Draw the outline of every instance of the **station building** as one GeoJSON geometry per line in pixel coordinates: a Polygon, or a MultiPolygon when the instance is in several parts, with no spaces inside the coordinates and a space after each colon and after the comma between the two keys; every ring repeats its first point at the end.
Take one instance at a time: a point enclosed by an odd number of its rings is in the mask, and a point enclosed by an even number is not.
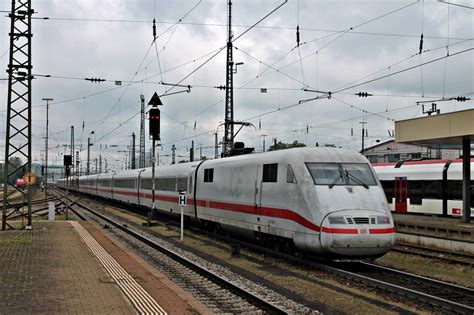
{"type": "Polygon", "coordinates": [[[403,143],[396,142],[392,139],[366,148],[364,150],[364,154],[371,163],[396,162],[402,160],[427,159],[442,159],[451,160],[460,158],[462,154],[461,146],[453,146],[449,147],[437,145],[436,144],[430,145],[403,143]]]}

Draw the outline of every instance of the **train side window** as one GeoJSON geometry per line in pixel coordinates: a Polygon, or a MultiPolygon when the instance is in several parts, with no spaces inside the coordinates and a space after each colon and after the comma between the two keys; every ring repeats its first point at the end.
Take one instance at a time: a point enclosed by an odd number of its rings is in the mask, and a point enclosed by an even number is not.
{"type": "Polygon", "coordinates": [[[178,178],[177,181],[177,191],[186,191],[187,189],[187,178],[183,177],[185,178],[178,178]]]}
{"type": "Polygon", "coordinates": [[[189,191],[192,192],[193,190],[193,178],[191,175],[189,178],[189,191]]]}
{"type": "Polygon", "coordinates": [[[133,179],[123,179],[119,180],[116,180],[115,182],[115,186],[121,188],[135,188],[135,180],[133,179]]]}
{"type": "Polygon", "coordinates": [[[386,196],[388,203],[391,204],[393,200],[394,195],[393,188],[393,181],[382,181],[382,180],[380,181],[386,196]]]}
{"type": "Polygon", "coordinates": [[[205,169],[204,172],[204,182],[213,182],[213,175],[214,169],[205,169]]]}
{"type": "Polygon", "coordinates": [[[447,189],[447,199],[452,200],[462,200],[463,189],[462,180],[448,180],[447,189]]]}
{"type": "Polygon", "coordinates": [[[432,181],[425,181],[424,196],[424,198],[431,199],[442,199],[442,181],[440,180],[436,180],[432,181]]]}
{"type": "Polygon", "coordinates": [[[425,182],[426,181],[414,180],[413,181],[409,181],[409,186],[408,184],[409,192],[410,204],[415,205],[422,205],[422,200],[424,196],[425,182]]]}
{"type": "Polygon", "coordinates": [[[277,182],[278,163],[274,163],[272,164],[264,164],[263,167],[263,173],[262,182],[277,182]]]}
{"type": "Polygon", "coordinates": [[[141,189],[145,189],[150,190],[152,189],[152,183],[151,179],[141,179],[141,186],[140,184],[141,189]]]}
{"type": "Polygon", "coordinates": [[[295,183],[297,182],[294,173],[290,164],[288,164],[287,167],[287,183],[295,183]]]}
{"type": "Polygon", "coordinates": [[[157,190],[170,191],[176,191],[176,185],[177,179],[175,178],[158,178],[155,182],[155,186],[157,190]]]}

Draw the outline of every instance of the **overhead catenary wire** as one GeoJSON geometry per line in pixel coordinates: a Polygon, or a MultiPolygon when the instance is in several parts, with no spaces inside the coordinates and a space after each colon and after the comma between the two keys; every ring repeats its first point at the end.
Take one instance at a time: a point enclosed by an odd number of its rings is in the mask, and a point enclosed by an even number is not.
{"type": "MultiPolygon", "coordinates": [[[[62,100],[50,103],[50,107],[51,106],[74,101],[81,100],[85,98],[89,98],[95,96],[115,90],[120,89],[132,84],[147,82],[142,80],[138,81],[121,81],[127,84],[125,85],[119,86],[108,89],[98,92],[93,93],[83,96],[62,100]]],[[[335,91],[339,93],[342,91],[349,89],[383,78],[388,77],[393,75],[395,73],[390,73],[389,75],[380,77],[357,84],[353,84],[354,83],[378,73],[382,71],[383,69],[374,72],[360,79],[354,81],[349,84],[353,85],[348,85],[348,84],[338,87],[335,91]]],[[[35,76],[42,77],[63,79],[78,80],[85,80],[81,77],[61,76],[49,75],[35,74],[35,76]]],[[[433,62],[472,50],[472,48],[457,52],[456,52],[456,53],[435,59],[424,64],[433,62]]],[[[248,56],[266,65],[267,67],[271,68],[273,67],[256,58],[250,55],[248,56]]],[[[389,66],[390,68],[412,57],[409,57],[404,59],[389,66]]],[[[194,61],[189,61],[191,62],[184,63],[174,68],[182,67],[194,61]]],[[[418,65],[400,71],[407,71],[411,69],[420,66],[418,65]]],[[[40,105],[33,105],[33,107],[45,107],[46,105],[42,104],[40,105]]],[[[467,41],[463,41],[455,43],[449,45],[452,46],[467,41]]],[[[290,76],[289,78],[293,79],[300,83],[302,82],[290,76]]],[[[260,77],[263,72],[256,76],[256,78],[260,77]]],[[[243,89],[246,87],[243,86],[236,89],[243,89]]],[[[209,54],[209,53],[198,58],[202,58],[209,54]]],[[[209,86],[207,87],[215,88],[215,86],[209,86]]],[[[258,88],[249,88],[252,89],[260,89],[258,88]]],[[[445,48],[445,46],[443,46],[439,48],[445,48]]],[[[433,51],[438,48],[430,50],[433,51]]],[[[274,88],[267,88],[270,89],[276,89],[274,88]]],[[[275,69],[276,72],[279,69],[275,69]]],[[[108,81],[114,81],[113,79],[108,81]]],[[[171,67],[169,70],[171,71],[171,67]]]]}
{"type": "Polygon", "coordinates": [[[397,71],[393,72],[389,74],[385,75],[353,85],[348,87],[342,88],[332,92],[333,93],[337,93],[351,89],[360,86],[376,81],[380,80],[381,79],[408,71],[416,68],[436,62],[442,60],[446,58],[450,58],[470,51],[474,50],[474,48],[469,48],[454,53],[446,56],[444,56],[430,60],[418,65],[413,66],[397,71]]]}
{"type": "MultiPolygon", "coordinates": [[[[72,98],[74,99],[70,99],[72,100],[79,99],[77,98],[72,98]]],[[[306,28],[309,30],[312,30],[308,28],[306,28]]],[[[437,38],[435,37],[430,37],[433,38],[437,38]]],[[[471,40],[473,39],[469,39],[467,40],[471,40]]],[[[175,23],[177,22],[172,22],[175,23]]],[[[414,37],[416,36],[411,36],[414,37]]],[[[57,103],[59,102],[54,102],[57,103]]],[[[144,20],[143,22],[145,22],[144,20]]],[[[146,22],[148,22],[147,20],[146,22]]],[[[170,21],[169,23],[171,23],[170,21]]],[[[185,22],[184,24],[186,24],[185,22]]],[[[170,68],[169,70],[171,70],[170,68]]]]}
{"type": "MultiPolygon", "coordinates": [[[[355,83],[366,79],[370,77],[386,70],[387,66],[385,66],[385,67],[375,71],[356,80],[350,82],[338,87],[336,90],[355,84],[355,83]]],[[[417,53],[404,58],[400,60],[390,64],[388,67],[392,68],[417,56],[419,54],[417,53]]],[[[445,49],[447,45],[443,45],[438,47],[427,50],[424,52],[433,52],[441,49],[445,49]]],[[[466,39],[468,40],[463,40],[453,43],[450,44],[451,47],[457,45],[470,41],[473,41],[474,39],[466,39]]]]}
{"type": "MultiPolygon", "coordinates": [[[[169,93],[173,88],[179,85],[185,80],[205,65],[214,58],[221,52],[228,47],[226,46],[228,45],[224,46],[217,52],[191,72],[175,84],[169,89],[165,91],[165,93],[169,93]]],[[[239,39],[261,22],[280,8],[285,4],[286,4],[288,0],[285,0],[284,2],[271,11],[248,28],[238,36],[232,39],[232,43],[233,43],[239,39]]]]}
{"type": "MultiPolygon", "coordinates": [[[[209,86],[192,84],[194,85],[192,86],[195,87],[209,88],[209,86]]],[[[252,87],[243,87],[242,90],[247,89],[256,89],[258,88],[252,87]]],[[[387,86],[389,86],[390,82],[390,76],[388,76],[387,79],[387,86]]],[[[387,99],[389,94],[390,96],[390,90],[391,89],[387,88],[387,94],[386,92],[387,99]]],[[[278,87],[278,91],[282,90],[283,92],[284,88],[282,88],[278,87]]],[[[388,102],[387,104],[386,111],[388,108],[388,102]]],[[[340,92],[340,94],[346,93],[344,92],[340,92]]],[[[146,78],[149,76],[145,75],[145,79],[146,78]]],[[[299,61],[302,59],[300,58],[298,61],[299,61]]],[[[141,82],[144,82],[142,79],[141,82]]],[[[387,69],[386,67],[383,69],[387,69]]],[[[269,90],[272,88],[268,88],[269,90]]],[[[389,73],[391,72],[389,71],[388,71],[389,73]]],[[[261,72],[260,70],[259,72],[261,72]]],[[[149,21],[148,22],[149,24],[149,21]]],[[[445,60],[446,62],[446,59],[445,60]]]]}
{"type": "MultiPolygon", "coordinates": [[[[135,78],[140,70],[149,52],[155,43],[156,46],[156,40],[166,33],[168,31],[175,25],[182,22],[183,19],[189,15],[189,13],[198,5],[195,5],[191,10],[187,11],[183,17],[178,20],[175,24],[157,36],[156,35],[156,31],[157,30],[153,29],[153,40],[147,51],[140,64],[138,68],[135,72],[130,80],[131,81],[135,78]]],[[[117,106],[120,102],[121,99],[127,90],[130,85],[126,85],[126,87],[122,92],[118,99],[107,115],[105,116],[104,121],[109,117],[112,112],[117,106]]],[[[101,126],[100,124],[99,127],[101,126]]]]}
{"type": "Polygon", "coordinates": [[[468,9],[474,10],[474,7],[469,6],[460,4],[447,1],[443,0],[438,0],[438,2],[445,4],[456,6],[468,9]]]}
{"type": "MultiPolygon", "coordinates": [[[[311,128],[316,128],[333,125],[333,124],[337,124],[349,121],[352,119],[357,120],[373,116],[380,114],[387,113],[384,111],[378,113],[368,114],[355,117],[348,119],[339,120],[321,124],[308,126],[311,128]]],[[[168,143],[163,143],[163,145],[168,145],[188,140],[204,135],[210,134],[215,132],[215,128],[196,135],[191,136],[178,140],[171,141],[168,143]]],[[[292,104],[281,108],[281,110],[276,110],[259,115],[251,117],[245,118],[245,121],[250,121],[263,116],[269,115],[275,112],[282,111],[286,109],[289,109],[300,104],[292,104]]],[[[407,110],[419,107],[419,104],[410,105],[392,110],[388,112],[395,112],[407,110]]],[[[303,127],[299,130],[303,130],[307,127],[303,127]]]]}
{"type": "MultiPolygon", "coordinates": [[[[347,33],[351,32],[355,29],[365,25],[393,14],[405,9],[419,2],[419,0],[416,1],[408,4],[396,9],[370,19],[354,26],[348,28],[344,30],[339,32],[339,36],[338,36],[321,47],[318,48],[318,52],[325,48],[327,47],[347,34],[347,33]]],[[[313,41],[309,41],[304,44],[309,43],[313,41]]]]}
{"type": "MultiPolygon", "coordinates": [[[[334,91],[331,93],[334,94],[339,93],[353,88],[383,79],[389,76],[391,76],[411,70],[420,67],[421,65],[417,65],[404,69],[382,76],[373,79],[351,86],[334,91]]],[[[260,115],[254,116],[246,119],[246,121],[276,113],[281,111],[290,109],[301,105],[303,103],[299,102],[298,103],[294,103],[284,107],[264,113],[260,115]]],[[[451,56],[445,56],[428,61],[423,64],[424,65],[432,63],[438,61],[442,60],[445,58],[451,57],[470,51],[474,50],[474,48],[468,48],[470,49],[463,50],[450,55],[451,56]]],[[[327,97],[319,97],[319,96],[312,99],[313,100],[323,99],[327,97]]]]}
{"type": "MultiPolygon", "coordinates": [[[[364,82],[335,91],[332,93],[340,93],[346,90],[378,80],[397,74],[403,72],[419,67],[419,65],[417,65],[412,67],[395,72],[388,75],[383,76],[364,82]]],[[[427,64],[441,60],[444,58],[453,57],[453,56],[473,50],[474,48],[470,48],[459,52],[457,52],[449,56],[446,56],[429,61],[424,64],[427,64]]],[[[276,110],[275,110],[262,114],[261,117],[277,112],[281,110],[285,110],[300,105],[300,103],[295,103],[297,104],[292,104],[288,106],[281,108],[280,107],[276,110]]],[[[114,131],[119,128],[116,128],[112,131],[114,131]]],[[[133,117],[137,116],[135,114],[133,117]]],[[[56,102],[56,104],[58,103],[60,102],[56,102]]]]}

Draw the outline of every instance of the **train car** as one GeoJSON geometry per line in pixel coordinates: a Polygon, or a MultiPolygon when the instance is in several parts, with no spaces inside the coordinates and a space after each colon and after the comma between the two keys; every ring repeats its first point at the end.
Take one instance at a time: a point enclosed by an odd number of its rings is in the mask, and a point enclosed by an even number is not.
{"type": "MultiPolygon", "coordinates": [[[[373,166],[380,180],[385,192],[391,210],[400,213],[415,213],[448,216],[462,216],[462,159],[457,160],[432,160],[410,161],[402,161],[394,163],[388,163],[374,164],[373,166]]],[[[474,159],[471,159],[471,178],[474,178],[474,159]]],[[[474,200],[474,190],[471,189],[471,200],[474,200]]],[[[474,215],[474,207],[471,207],[471,215],[474,215]]],[[[471,181],[471,187],[474,187],[474,181],[471,181]]]]}
{"type": "MultiPolygon", "coordinates": [[[[178,197],[180,191],[186,191],[188,203],[184,210],[186,217],[208,227],[255,240],[274,247],[290,246],[299,251],[315,253],[328,258],[361,258],[381,256],[389,250],[394,242],[395,233],[393,221],[383,189],[365,157],[354,151],[331,148],[296,148],[286,150],[237,156],[228,158],[157,167],[155,177],[155,206],[158,211],[174,214],[179,214],[178,197]]],[[[152,206],[151,169],[147,169],[119,172],[113,175],[96,175],[80,178],[86,185],[85,189],[79,186],[80,191],[148,208],[152,206]],[[107,192],[102,192],[102,180],[108,184],[107,192]]]]}

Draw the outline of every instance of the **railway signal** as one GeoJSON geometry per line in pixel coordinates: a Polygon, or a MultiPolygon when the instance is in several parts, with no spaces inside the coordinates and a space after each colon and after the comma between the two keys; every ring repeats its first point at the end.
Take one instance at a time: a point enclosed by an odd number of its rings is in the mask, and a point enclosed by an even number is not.
{"type": "Polygon", "coordinates": [[[160,111],[158,107],[154,107],[149,110],[149,131],[150,137],[154,140],[160,140],[160,111]]]}
{"type": "Polygon", "coordinates": [[[160,111],[158,107],[159,105],[163,105],[157,93],[155,92],[147,105],[153,105],[149,112],[149,132],[152,139],[152,207],[151,212],[148,213],[148,225],[151,226],[154,213],[155,209],[155,173],[156,155],[155,142],[160,140],[160,111]]]}
{"type": "Polygon", "coordinates": [[[69,182],[70,168],[72,164],[72,155],[64,155],[63,160],[65,168],[66,182],[66,196],[65,200],[66,210],[66,220],[68,220],[68,211],[69,205],[68,198],[69,182]]]}

